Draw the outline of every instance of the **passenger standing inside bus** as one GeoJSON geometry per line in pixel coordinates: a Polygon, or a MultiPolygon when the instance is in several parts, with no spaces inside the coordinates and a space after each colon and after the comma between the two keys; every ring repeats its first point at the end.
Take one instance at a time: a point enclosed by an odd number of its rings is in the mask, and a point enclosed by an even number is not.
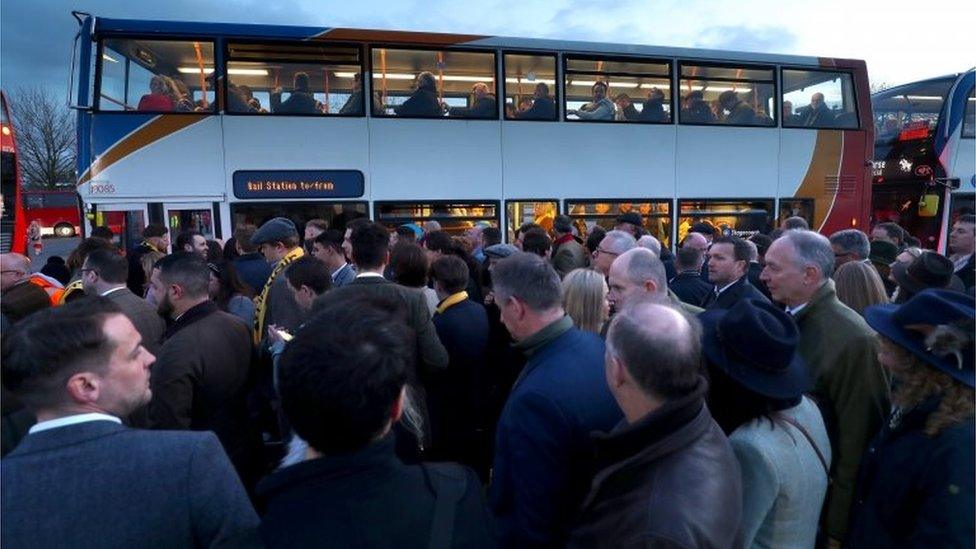
{"type": "Polygon", "coordinates": [[[491,94],[489,86],[483,82],[479,82],[474,85],[472,89],[473,101],[470,107],[450,107],[442,103],[449,116],[453,117],[468,118],[492,118],[496,117],[496,100],[495,96],[491,94]]]}
{"type": "Polygon", "coordinates": [[[273,113],[298,114],[318,114],[319,112],[317,103],[311,91],[309,75],[304,72],[296,72],[294,76],[294,85],[288,99],[282,102],[281,98],[282,90],[280,87],[276,87],[270,94],[270,101],[273,113]]]}
{"type": "Polygon", "coordinates": [[[704,100],[702,91],[697,90],[689,93],[685,96],[684,103],[681,112],[681,123],[704,124],[715,123],[715,118],[709,106],[704,100]]]}
{"type": "Polygon", "coordinates": [[[291,220],[281,217],[276,217],[263,224],[251,239],[252,245],[257,246],[258,250],[274,267],[260,294],[255,299],[254,341],[258,342],[265,338],[265,326],[274,325],[293,333],[301,324],[302,316],[293,294],[288,288],[283,272],[291,263],[304,255],[304,250],[299,246],[297,229],[291,220]]]}
{"type": "Polygon", "coordinates": [[[418,74],[415,85],[415,89],[411,96],[399,106],[395,107],[394,111],[397,116],[410,117],[438,117],[444,114],[438,97],[435,78],[432,73],[425,71],[418,74]]]}
{"type": "Polygon", "coordinates": [[[532,107],[519,113],[515,116],[520,119],[537,120],[554,120],[556,117],[556,109],[554,101],[549,97],[549,86],[545,83],[541,82],[536,85],[533,94],[532,107]]]}
{"type": "Polygon", "coordinates": [[[609,85],[602,81],[598,81],[593,84],[591,90],[593,97],[592,101],[583,105],[577,110],[568,110],[567,115],[575,115],[581,120],[594,121],[592,120],[613,121],[615,114],[615,104],[606,96],[609,85]]]}
{"type": "Polygon", "coordinates": [[[654,86],[648,93],[648,98],[644,103],[638,119],[649,122],[669,122],[669,115],[664,109],[664,103],[665,95],[663,91],[654,86]]]}
{"type": "Polygon", "coordinates": [[[812,95],[808,106],[799,109],[799,115],[804,126],[824,126],[829,127],[834,125],[834,114],[830,108],[825,104],[823,93],[816,92],[812,95]]]}

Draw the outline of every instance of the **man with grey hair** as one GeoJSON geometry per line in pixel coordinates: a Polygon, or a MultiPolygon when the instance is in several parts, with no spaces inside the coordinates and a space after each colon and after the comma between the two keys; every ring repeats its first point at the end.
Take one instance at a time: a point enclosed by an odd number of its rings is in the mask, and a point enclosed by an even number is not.
{"type": "Polygon", "coordinates": [[[842,264],[853,261],[869,262],[870,250],[870,243],[866,234],[859,230],[855,229],[846,229],[833,233],[830,237],[830,242],[835,258],[835,268],[839,268],[842,264]]]}
{"type": "Polygon", "coordinates": [[[606,233],[606,234],[592,254],[592,259],[591,266],[605,276],[608,276],[611,264],[622,254],[636,246],[636,239],[630,234],[620,230],[612,230],[606,233]]]}
{"type": "Polygon", "coordinates": [[[697,320],[666,304],[639,302],[627,307],[613,319],[608,333],[604,372],[611,391],[626,419],[610,432],[597,437],[597,458],[600,468],[569,541],[569,547],[633,546],[733,547],[738,535],[742,513],[741,482],[738,463],[729,443],[703,403],[708,386],[700,372],[701,348],[701,328],[697,320]]]}
{"type": "Polygon", "coordinates": [[[555,239],[552,245],[552,263],[560,277],[564,277],[574,269],[586,267],[586,249],[574,238],[572,220],[568,215],[559,215],[554,219],[553,228],[555,239]]]}
{"type": "Polygon", "coordinates": [[[831,277],[834,270],[835,260],[830,241],[816,232],[790,229],[772,243],[765,257],[766,264],[761,277],[768,287],[774,300],[784,304],[800,329],[799,353],[815,381],[815,391],[829,430],[833,433],[835,466],[826,502],[826,531],[831,540],[844,540],[860,461],[868,442],[878,430],[888,410],[886,380],[876,357],[876,336],[860,315],[839,301],[831,277]]]}
{"type": "Polygon", "coordinates": [[[497,427],[493,476],[489,492],[491,504],[498,521],[502,547],[563,546],[579,507],[589,487],[593,472],[591,431],[610,431],[621,420],[621,413],[610,392],[603,371],[604,344],[597,335],[576,329],[563,309],[559,276],[548,262],[537,255],[521,252],[494,263],[492,274],[494,300],[500,310],[501,321],[516,341],[514,346],[527,357],[527,361],[508,398],[497,427]]]}
{"type": "Polygon", "coordinates": [[[638,239],[636,243],[638,247],[642,247],[648,249],[653,252],[656,256],[661,257],[661,242],[654,236],[649,234],[645,234],[638,239]]]}
{"type": "Polygon", "coordinates": [[[620,255],[613,263],[608,274],[608,299],[613,309],[618,311],[637,301],[647,300],[674,304],[693,314],[701,312],[701,308],[681,301],[668,287],[665,267],[659,258],[646,248],[634,248],[620,255]]]}

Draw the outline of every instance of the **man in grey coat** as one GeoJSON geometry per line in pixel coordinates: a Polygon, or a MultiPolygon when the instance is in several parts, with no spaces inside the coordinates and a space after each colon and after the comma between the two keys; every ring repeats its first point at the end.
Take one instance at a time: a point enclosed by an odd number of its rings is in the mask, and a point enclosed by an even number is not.
{"type": "Polygon", "coordinates": [[[128,264],[125,258],[113,250],[98,249],[88,255],[81,270],[81,280],[85,293],[90,296],[99,296],[106,297],[115,303],[133,324],[142,338],[142,344],[151,354],[157,354],[165,328],[165,322],[156,309],[143,298],[132,293],[126,286],[128,275],[128,264]]]}
{"type": "Polygon", "coordinates": [[[0,462],[0,508],[3,518],[0,543],[3,547],[204,547],[241,544],[255,529],[259,521],[230,463],[212,432],[157,432],[128,429],[119,420],[150,400],[149,370],[155,359],[141,344],[140,334],[118,307],[105,298],[88,298],[33,315],[5,336],[2,360],[3,382],[40,420],[16,449],[0,462]]]}

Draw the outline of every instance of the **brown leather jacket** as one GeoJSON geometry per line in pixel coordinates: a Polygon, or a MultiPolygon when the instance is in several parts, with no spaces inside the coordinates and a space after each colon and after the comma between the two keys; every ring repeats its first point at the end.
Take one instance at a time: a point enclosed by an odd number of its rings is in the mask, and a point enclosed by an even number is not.
{"type": "Polygon", "coordinates": [[[568,545],[572,547],[662,547],[727,548],[739,546],[742,499],[739,466],[726,437],[712,418],[703,400],[707,385],[700,377],[697,389],[690,395],[671,401],[634,424],[622,423],[610,433],[597,436],[597,451],[601,469],[595,477],[568,545]]]}

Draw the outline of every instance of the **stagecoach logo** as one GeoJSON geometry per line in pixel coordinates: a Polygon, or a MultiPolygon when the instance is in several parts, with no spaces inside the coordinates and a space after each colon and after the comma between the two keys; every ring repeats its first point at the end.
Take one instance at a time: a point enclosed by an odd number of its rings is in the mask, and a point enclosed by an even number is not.
{"type": "Polygon", "coordinates": [[[99,181],[93,180],[89,182],[89,195],[98,195],[115,194],[116,190],[113,184],[105,181],[99,181]]]}
{"type": "Polygon", "coordinates": [[[915,168],[914,174],[919,177],[925,177],[925,178],[933,176],[933,171],[931,167],[927,165],[920,165],[915,168]]]}
{"type": "Polygon", "coordinates": [[[902,171],[908,173],[906,172],[911,172],[912,166],[912,162],[906,159],[902,158],[899,162],[899,166],[902,171]]]}
{"type": "Polygon", "coordinates": [[[298,198],[358,198],[364,194],[364,177],[361,171],[353,170],[290,171],[239,171],[234,173],[233,178],[234,195],[241,199],[298,198]]]}

